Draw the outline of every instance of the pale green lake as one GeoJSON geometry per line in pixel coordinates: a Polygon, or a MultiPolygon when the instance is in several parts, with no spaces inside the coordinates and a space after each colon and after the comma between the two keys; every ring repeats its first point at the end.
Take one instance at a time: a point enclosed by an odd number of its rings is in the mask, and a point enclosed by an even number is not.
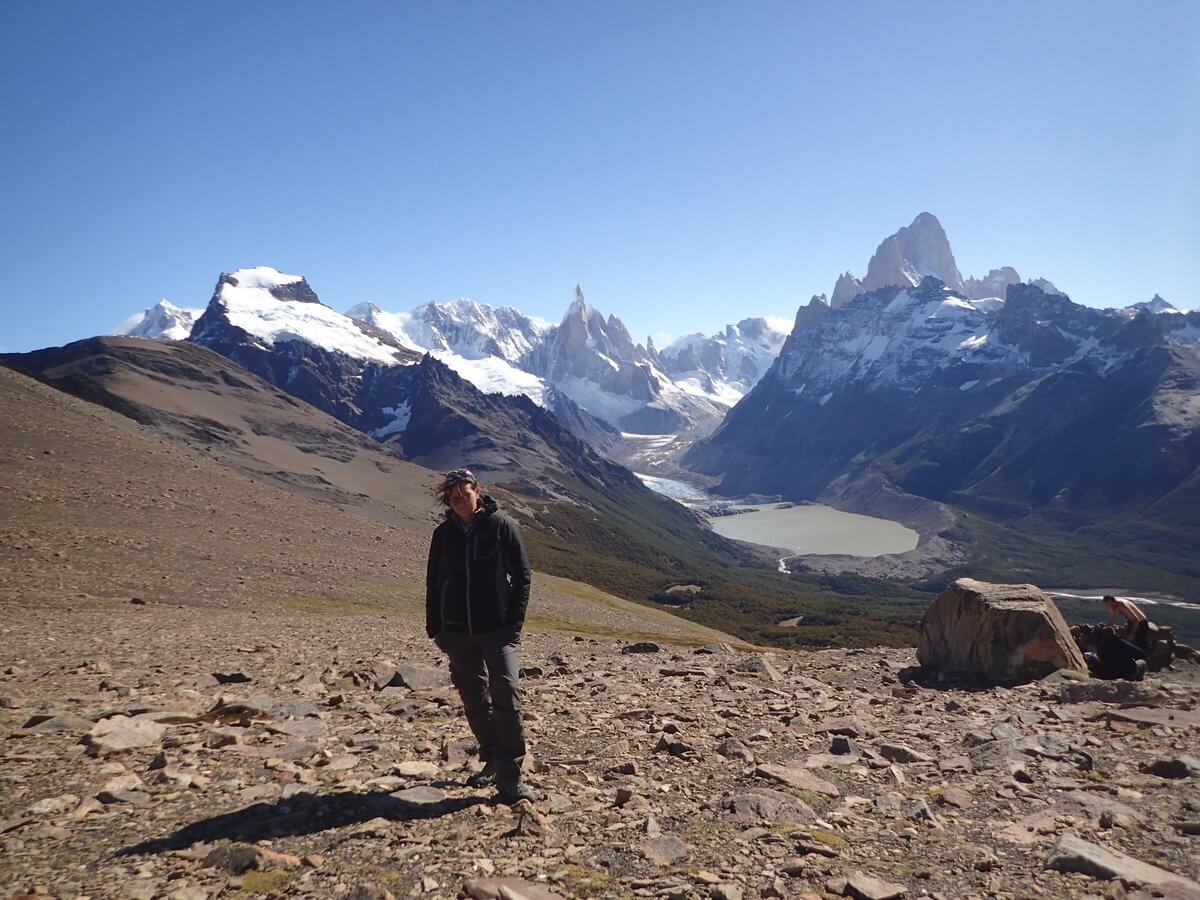
{"type": "Polygon", "coordinates": [[[766,546],[790,549],[794,554],[834,554],[867,557],[907,552],[914,549],[919,541],[917,532],[893,521],[840,511],[823,505],[801,505],[778,509],[772,504],[759,505],[740,505],[732,508],[754,510],[746,513],[712,517],[711,522],[713,530],[727,538],[766,546]]]}

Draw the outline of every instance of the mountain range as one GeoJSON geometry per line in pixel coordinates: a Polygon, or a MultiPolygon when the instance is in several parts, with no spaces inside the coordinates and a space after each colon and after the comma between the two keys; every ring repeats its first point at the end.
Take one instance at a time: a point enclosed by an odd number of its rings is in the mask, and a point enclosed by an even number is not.
{"type": "MultiPolygon", "coordinates": [[[[341,314],[324,305],[304,278],[261,266],[223,274],[201,315],[163,301],[124,325],[129,333],[189,342],[209,349],[413,460],[436,468],[467,459],[516,492],[578,498],[580,482],[621,493],[637,482],[612,459],[655,474],[698,473],[728,496],[757,491],[794,500],[822,499],[844,507],[912,521],[926,544],[939,538],[979,544],[984,538],[964,530],[958,512],[995,522],[1059,515],[1049,529],[1069,532],[1116,515],[1168,523],[1174,535],[1195,535],[1189,501],[1198,479],[1197,377],[1200,313],[1180,311],[1159,297],[1120,309],[1100,310],[1076,304],[1044,278],[1023,282],[1011,265],[964,279],[937,217],[924,213],[880,243],[861,280],[848,271],[839,278],[829,301],[818,295],[799,309],[788,333],[771,319],[746,318],[714,335],[691,334],[662,349],[635,342],[620,319],[592,308],[579,288],[559,324],[464,299],[394,313],[364,302],[341,314]],[[638,455],[629,447],[653,434],[653,453],[638,455]]],[[[19,366],[43,376],[51,357],[29,355],[19,366]]]]}

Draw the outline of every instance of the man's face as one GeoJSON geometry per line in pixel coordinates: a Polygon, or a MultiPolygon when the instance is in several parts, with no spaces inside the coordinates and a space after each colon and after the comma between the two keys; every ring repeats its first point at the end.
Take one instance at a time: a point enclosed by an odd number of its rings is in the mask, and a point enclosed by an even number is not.
{"type": "Polygon", "coordinates": [[[453,511],[461,517],[467,517],[474,513],[478,505],[479,497],[478,485],[468,482],[459,482],[450,491],[448,497],[449,503],[453,511]]]}

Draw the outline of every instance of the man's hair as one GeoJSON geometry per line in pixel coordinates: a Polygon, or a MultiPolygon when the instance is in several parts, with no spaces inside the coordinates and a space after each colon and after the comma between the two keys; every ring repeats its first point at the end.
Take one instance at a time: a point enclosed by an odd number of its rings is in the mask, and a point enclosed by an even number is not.
{"type": "Polygon", "coordinates": [[[1108,603],[1116,603],[1116,597],[1112,595],[1104,595],[1101,602],[1108,603]]]}
{"type": "Polygon", "coordinates": [[[467,469],[456,469],[447,473],[439,483],[433,488],[433,496],[445,506],[450,507],[449,497],[453,489],[462,483],[473,484],[482,494],[482,487],[472,472],[467,469]]]}

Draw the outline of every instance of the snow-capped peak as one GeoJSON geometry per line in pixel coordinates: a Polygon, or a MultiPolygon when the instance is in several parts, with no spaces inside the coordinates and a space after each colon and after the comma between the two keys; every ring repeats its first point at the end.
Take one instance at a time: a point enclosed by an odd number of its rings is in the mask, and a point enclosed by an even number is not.
{"type": "Polygon", "coordinates": [[[1174,314],[1179,315],[1183,313],[1177,308],[1156,293],[1151,300],[1132,304],[1131,309],[1139,310],[1143,310],[1153,315],[1166,314],[1174,314]]]}
{"type": "Polygon", "coordinates": [[[297,341],[362,360],[391,364],[400,363],[396,349],[363,329],[354,320],[323,305],[303,277],[283,274],[270,266],[236,270],[221,276],[208,310],[197,325],[192,336],[203,343],[211,339],[210,328],[219,330],[222,321],[249,334],[265,347],[279,342],[297,341]]]}
{"type": "Polygon", "coordinates": [[[184,340],[189,336],[195,321],[203,313],[203,309],[188,309],[177,307],[164,298],[154,305],[126,320],[114,330],[114,334],[165,340],[184,340]]]}
{"type": "Polygon", "coordinates": [[[303,277],[283,273],[272,267],[260,266],[250,268],[238,269],[230,274],[239,286],[246,288],[256,288],[269,289],[303,281],[303,277]]]}

